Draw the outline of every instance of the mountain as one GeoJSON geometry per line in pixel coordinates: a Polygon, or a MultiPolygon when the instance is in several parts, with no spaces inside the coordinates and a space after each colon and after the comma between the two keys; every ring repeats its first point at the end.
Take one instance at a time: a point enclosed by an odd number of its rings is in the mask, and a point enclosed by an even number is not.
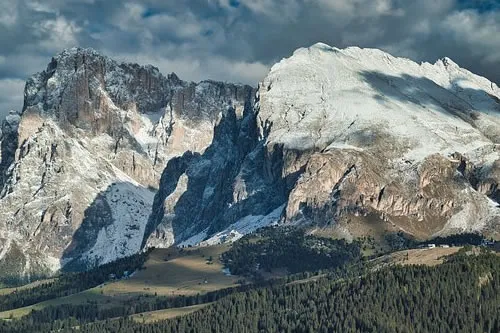
{"type": "Polygon", "coordinates": [[[205,81],[196,84],[182,81],[174,73],[165,77],[154,67],[116,62],[89,49],[69,49],[55,57],[44,72],[35,75],[27,81],[22,114],[11,113],[2,126],[0,174],[0,270],[26,276],[52,272],[62,267],[71,271],[86,268],[132,254],[147,246],[207,244],[233,240],[266,224],[280,223],[304,225],[349,239],[401,231],[418,238],[464,231],[475,231],[499,238],[500,126],[500,89],[492,82],[468,72],[446,58],[433,63],[418,64],[374,49],[347,48],[342,50],[319,43],[296,51],[291,57],[276,64],[256,90],[248,86],[205,81]]]}
{"type": "Polygon", "coordinates": [[[498,237],[500,211],[498,205],[500,119],[500,90],[496,84],[463,69],[446,57],[433,64],[426,63],[418,64],[407,59],[397,58],[378,50],[352,47],[342,50],[319,43],[307,49],[298,49],[292,57],[276,64],[260,86],[259,121],[267,132],[266,143],[268,147],[279,145],[288,152],[295,152],[294,158],[282,169],[285,176],[303,167],[304,171],[288,197],[285,221],[310,221],[321,224],[333,222],[338,232],[348,237],[372,233],[379,229],[386,231],[401,231],[422,238],[443,233],[470,231],[489,231],[498,237]]]}
{"type": "Polygon", "coordinates": [[[74,48],[63,52],[52,59],[46,70],[33,76],[26,82],[24,107],[21,115],[10,114],[2,126],[0,225],[0,264],[14,275],[24,275],[50,273],[64,266],[71,270],[103,263],[138,252],[162,171],[168,159],[188,151],[202,153],[212,142],[214,124],[227,114],[239,116],[252,108],[254,91],[251,87],[206,81],[197,84],[181,81],[174,73],[164,77],[157,68],[116,62],[89,49],[74,48]]]}
{"type": "Polygon", "coordinates": [[[500,90],[496,84],[463,69],[446,57],[433,64],[426,63],[418,64],[407,59],[397,58],[378,50],[352,47],[342,50],[319,43],[309,48],[299,49],[290,57],[273,66],[269,74],[259,86],[252,125],[245,127],[221,124],[214,137],[214,142],[201,157],[188,155],[168,164],[163,174],[148,228],[156,227],[156,235],[169,234],[179,235],[181,240],[196,234],[180,244],[213,244],[278,220],[284,223],[318,226],[336,235],[350,239],[365,236],[383,236],[388,233],[402,232],[419,239],[459,232],[480,232],[498,238],[500,211],[498,207],[500,167],[499,145],[500,131],[500,90]],[[248,140],[247,133],[258,135],[252,140],[248,140]]]}

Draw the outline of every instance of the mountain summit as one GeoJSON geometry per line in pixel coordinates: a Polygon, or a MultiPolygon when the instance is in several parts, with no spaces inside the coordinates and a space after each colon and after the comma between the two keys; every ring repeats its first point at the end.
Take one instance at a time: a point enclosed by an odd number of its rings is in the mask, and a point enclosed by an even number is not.
{"type": "Polygon", "coordinates": [[[368,235],[377,236],[400,231],[419,238],[455,232],[478,231],[498,238],[499,231],[500,131],[500,89],[492,82],[466,71],[446,57],[431,65],[394,57],[379,50],[355,48],[337,49],[321,43],[299,50],[273,67],[256,91],[252,87],[207,81],[192,83],[182,81],[174,74],[164,76],[153,66],[119,63],[88,49],[68,49],[54,58],[44,72],[35,75],[26,83],[24,108],[21,116],[13,114],[2,126],[0,177],[0,265],[14,275],[48,274],[60,268],[83,269],[140,251],[141,247],[215,243],[236,238],[261,226],[279,222],[323,228],[336,235],[350,239],[368,235]]]}

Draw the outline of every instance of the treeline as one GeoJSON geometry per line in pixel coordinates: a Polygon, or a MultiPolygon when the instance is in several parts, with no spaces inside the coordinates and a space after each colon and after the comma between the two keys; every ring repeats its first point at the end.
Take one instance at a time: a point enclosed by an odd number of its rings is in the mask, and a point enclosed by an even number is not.
{"type": "MultiPolygon", "coordinates": [[[[385,240],[391,249],[394,251],[412,248],[416,248],[420,246],[424,246],[428,244],[458,246],[464,246],[468,245],[475,246],[480,246],[485,244],[487,240],[483,235],[476,233],[467,233],[455,234],[447,236],[440,236],[424,241],[416,241],[413,237],[401,232],[389,233],[385,236],[385,240]]],[[[369,240],[363,239],[363,244],[365,247],[369,240]]]]}
{"type": "Polygon", "coordinates": [[[285,268],[290,273],[295,273],[307,271],[315,271],[323,269],[333,269],[351,262],[360,260],[361,256],[360,244],[356,242],[349,243],[342,239],[338,240],[318,237],[305,234],[304,230],[298,228],[280,227],[268,227],[250,235],[245,236],[234,244],[229,250],[222,255],[222,260],[232,274],[250,276],[255,276],[262,272],[268,272],[278,268],[285,268]]]}
{"type": "Polygon", "coordinates": [[[20,289],[9,294],[0,296],[0,311],[5,311],[35,304],[47,300],[60,297],[68,296],[99,285],[110,279],[110,275],[116,278],[122,278],[127,273],[131,273],[143,265],[150,252],[143,252],[135,255],[120,259],[85,272],[71,273],[63,273],[53,281],[41,284],[35,287],[27,289],[20,289]]]}
{"type": "Polygon", "coordinates": [[[298,332],[460,332],[500,332],[500,257],[490,254],[468,257],[462,254],[437,267],[411,266],[386,268],[347,282],[339,283],[326,278],[311,282],[257,289],[229,296],[212,305],[192,314],[152,324],[141,324],[125,318],[115,321],[106,321],[83,326],[77,330],[69,329],[61,331],[88,333],[114,332],[118,333],[139,332],[145,333],[160,332],[170,333],[179,332],[298,332]]]}
{"type": "Polygon", "coordinates": [[[421,244],[428,244],[430,243],[438,245],[450,245],[461,246],[470,245],[477,246],[481,245],[486,240],[484,236],[480,234],[472,233],[464,233],[462,234],[457,234],[448,236],[440,237],[436,237],[430,240],[425,242],[421,242],[421,244]]]}

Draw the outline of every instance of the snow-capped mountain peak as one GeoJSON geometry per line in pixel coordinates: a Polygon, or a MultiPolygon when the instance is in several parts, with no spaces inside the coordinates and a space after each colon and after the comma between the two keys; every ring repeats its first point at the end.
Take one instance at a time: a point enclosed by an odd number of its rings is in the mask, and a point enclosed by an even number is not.
{"type": "Polygon", "coordinates": [[[301,219],[318,221],[347,219],[348,212],[360,216],[364,229],[368,217],[377,214],[394,228],[421,235],[441,232],[448,226],[445,222],[459,214],[462,228],[481,228],[498,224],[498,210],[483,193],[496,198],[496,190],[490,188],[491,182],[496,183],[500,137],[500,92],[495,84],[462,68],[447,58],[438,61],[434,64],[424,63],[418,64],[408,59],[394,57],[380,50],[354,47],[339,49],[319,43],[311,47],[298,49],[292,56],[274,65],[265,80],[259,86],[259,124],[269,124],[263,131],[268,133],[266,145],[271,146],[280,145],[297,155],[289,173],[306,168],[287,200],[287,220],[301,219]],[[397,222],[403,216],[408,220],[417,219],[408,226],[397,222]],[[461,181],[456,176],[457,172],[463,172],[461,181]],[[480,185],[482,177],[489,185],[480,185]]]}

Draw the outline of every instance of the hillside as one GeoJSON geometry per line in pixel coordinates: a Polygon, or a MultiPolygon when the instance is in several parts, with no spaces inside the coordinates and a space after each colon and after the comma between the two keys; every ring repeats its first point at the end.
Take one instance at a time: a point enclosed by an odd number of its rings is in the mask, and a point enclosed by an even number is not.
{"type": "MultiPolygon", "coordinates": [[[[221,252],[225,251],[227,247],[219,246],[182,250],[170,249],[160,249],[152,251],[140,269],[126,278],[110,278],[106,276],[103,283],[81,291],[64,296],[50,295],[45,301],[37,302],[33,305],[17,307],[11,310],[0,311],[0,319],[16,319],[29,314],[32,310],[41,310],[48,307],[61,306],[68,304],[77,306],[91,303],[96,308],[103,311],[119,307],[123,307],[131,302],[147,301],[149,296],[152,300],[157,297],[177,297],[201,295],[219,290],[238,286],[237,282],[241,277],[234,275],[228,276],[224,274],[222,264],[218,258],[221,252]],[[208,258],[212,259],[209,264],[208,258]]],[[[46,285],[46,281],[17,288],[0,289],[0,301],[1,296],[35,288],[47,289],[46,285]]]]}

